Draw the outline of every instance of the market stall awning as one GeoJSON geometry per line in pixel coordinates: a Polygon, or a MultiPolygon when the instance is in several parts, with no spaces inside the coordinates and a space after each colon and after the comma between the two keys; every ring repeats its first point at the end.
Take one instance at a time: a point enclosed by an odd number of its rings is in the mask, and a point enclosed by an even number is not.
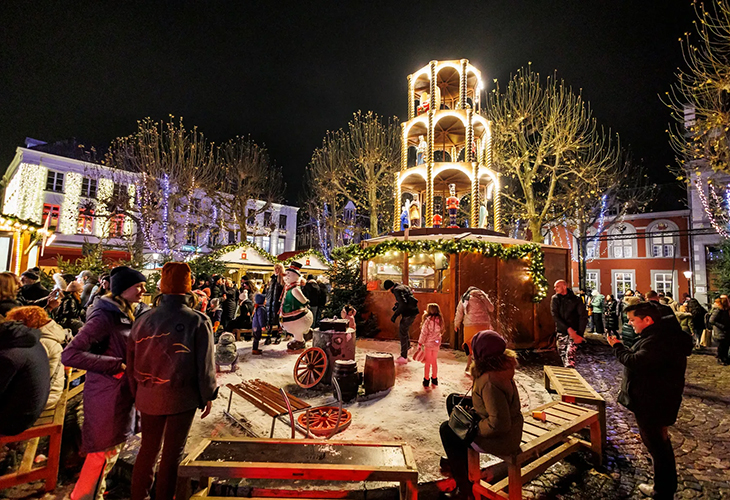
{"type": "Polygon", "coordinates": [[[221,262],[229,264],[239,264],[245,266],[257,266],[269,268],[272,267],[274,263],[256,249],[251,246],[234,249],[221,255],[218,259],[221,262]]]}
{"type": "Polygon", "coordinates": [[[308,251],[300,251],[298,252],[286,252],[279,255],[278,259],[287,264],[293,261],[299,262],[302,266],[302,270],[306,273],[306,271],[310,271],[323,272],[328,270],[329,266],[325,260],[316,252],[308,251]]]}

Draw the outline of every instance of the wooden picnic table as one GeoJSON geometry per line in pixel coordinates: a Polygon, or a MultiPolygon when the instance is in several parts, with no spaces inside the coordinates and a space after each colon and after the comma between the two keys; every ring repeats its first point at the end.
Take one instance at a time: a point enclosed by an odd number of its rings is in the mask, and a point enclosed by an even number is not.
{"type": "MultiPolygon", "coordinates": [[[[189,484],[189,478],[201,478],[202,491],[193,496],[207,498],[211,478],[242,478],[259,479],[345,481],[350,482],[373,481],[400,482],[400,499],[405,500],[417,500],[418,472],[411,447],[404,443],[396,442],[361,442],[279,439],[217,438],[203,440],[180,464],[178,473],[179,481],[189,484]]],[[[305,494],[296,490],[294,497],[327,498],[332,496],[332,492],[307,490],[305,494]]],[[[178,492],[185,492],[185,485],[178,483],[178,492]]],[[[286,496],[282,491],[278,498],[286,496]]]]}
{"type": "Polygon", "coordinates": [[[508,477],[494,484],[481,479],[479,456],[480,450],[474,445],[469,449],[468,458],[469,477],[473,484],[473,492],[476,500],[481,498],[518,500],[522,498],[522,485],[537,477],[549,467],[569,454],[582,449],[592,450],[596,462],[600,465],[602,448],[601,428],[597,412],[583,407],[559,401],[554,401],[524,413],[524,420],[522,441],[519,453],[508,456],[500,456],[508,465],[508,477]],[[572,435],[583,428],[590,428],[591,441],[589,442],[572,435]],[[533,412],[544,413],[545,421],[533,417],[533,412]]]}

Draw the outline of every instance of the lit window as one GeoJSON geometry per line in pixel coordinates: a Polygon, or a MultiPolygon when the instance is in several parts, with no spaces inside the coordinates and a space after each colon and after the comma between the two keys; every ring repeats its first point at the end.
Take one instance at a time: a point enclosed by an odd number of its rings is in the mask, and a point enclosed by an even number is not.
{"type": "Polygon", "coordinates": [[[48,171],[46,187],[47,191],[59,192],[63,192],[63,186],[64,174],[59,172],[48,171]]]}
{"type": "Polygon", "coordinates": [[[270,252],[271,250],[270,245],[271,247],[270,242],[271,238],[268,236],[263,236],[262,243],[262,247],[266,252],[270,252]]]}
{"type": "Polygon", "coordinates": [[[45,225],[47,219],[50,215],[50,220],[48,224],[49,228],[54,230],[57,229],[60,212],[60,205],[44,204],[43,213],[43,224],[45,225]]]}
{"type": "Polygon", "coordinates": [[[668,272],[658,272],[654,274],[654,290],[659,293],[673,293],[673,277],[672,273],[668,272]]]}
{"type": "Polygon", "coordinates": [[[279,237],[278,240],[278,252],[276,253],[281,254],[285,252],[285,250],[286,238],[284,237],[279,237]]]}
{"type": "Polygon", "coordinates": [[[117,214],[110,218],[109,223],[109,238],[117,238],[122,236],[124,227],[125,216],[122,214],[117,214]]]}
{"type": "Polygon", "coordinates": [[[77,234],[92,234],[93,226],[94,210],[89,208],[82,208],[79,212],[77,227],[77,234]]]}

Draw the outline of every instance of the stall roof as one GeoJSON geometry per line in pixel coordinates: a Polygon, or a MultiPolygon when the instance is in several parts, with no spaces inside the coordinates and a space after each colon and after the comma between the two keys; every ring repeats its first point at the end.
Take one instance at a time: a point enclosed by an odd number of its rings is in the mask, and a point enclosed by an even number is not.
{"type": "Polygon", "coordinates": [[[269,268],[275,264],[252,247],[243,247],[232,250],[220,256],[218,260],[225,263],[234,264],[238,264],[250,266],[260,266],[269,268]]]}
{"type": "Polygon", "coordinates": [[[287,252],[280,254],[277,258],[281,261],[285,261],[292,259],[302,264],[302,270],[325,271],[329,269],[328,263],[322,261],[320,257],[315,254],[309,253],[306,251],[293,251],[291,252],[287,252]]]}

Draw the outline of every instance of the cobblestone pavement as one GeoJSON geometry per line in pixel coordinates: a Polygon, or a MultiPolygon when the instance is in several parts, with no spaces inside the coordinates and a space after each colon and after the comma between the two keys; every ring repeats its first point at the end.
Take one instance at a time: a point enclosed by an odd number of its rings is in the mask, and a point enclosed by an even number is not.
{"type": "MultiPolygon", "coordinates": [[[[550,468],[546,473],[525,486],[524,496],[530,498],[585,499],[605,499],[646,498],[637,490],[640,483],[653,481],[653,473],[649,455],[641,441],[633,414],[616,402],[622,374],[622,366],[616,361],[608,344],[595,340],[582,345],[578,353],[577,370],[607,401],[607,442],[603,467],[596,469],[590,463],[587,455],[575,454],[550,468]]],[[[679,487],[675,498],[730,499],[730,368],[716,364],[714,353],[704,352],[689,356],[684,397],[677,423],[669,429],[678,467],[679,487]]],[[[523,355],[521,371],[541,381],[543,364],[558,364],[552,355],[523,355]]]]}

